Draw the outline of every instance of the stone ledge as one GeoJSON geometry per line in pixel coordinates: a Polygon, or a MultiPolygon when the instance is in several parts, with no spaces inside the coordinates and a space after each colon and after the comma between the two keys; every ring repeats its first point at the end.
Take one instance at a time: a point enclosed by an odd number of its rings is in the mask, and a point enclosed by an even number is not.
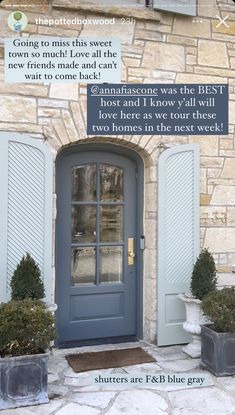
{"type": "Polygon", "coordinates": [[[74,0],[66,0],[66,6],[65,1],[57,0],[53,0],[52,5],[53,9],[57,9],[71,11],[76,11],[85,12],[88,14],[99,14],[120,17],[131,17],[140,20],[157,21],[161,21],[161,15],[156,11],[151,10],[147,8],[137,8],[136,6],[132,7],[112,6],[104,7],[96,5],[83,5],[75,4],[74,0]]]}

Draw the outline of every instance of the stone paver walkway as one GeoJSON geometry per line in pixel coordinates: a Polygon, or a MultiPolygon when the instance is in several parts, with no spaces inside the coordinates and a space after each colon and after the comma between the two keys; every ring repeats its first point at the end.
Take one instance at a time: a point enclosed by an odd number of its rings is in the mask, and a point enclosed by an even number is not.
{"type": "Polygon", "coordinates": [[[144,342],[113,345],[82,347],[78,349],[54,350],[49,360],[49,384],[50,404],[2,411],[0,415],[109,415],[220,415],[235,415],[235,377],[216,377],[200,367],[200,359],[191,359],[181,351],[181,346],[174,346],[159,348],[144,342]],[[107,350],[118,348],[135,347],[140,346],[156,358],[156,363],[151,363],[114,369],[109,369],[79,373],[74,373],[67,363],[64,355],[76,352],[107,350]],[[170,379],[175,379],[188,376],[192,378],[197,376],[207,377],[207,386],[193,385],[189,388],[183,384],[174,383],[161,385],[154,383],[139,386],[107,384],[95,383],[94,378],[98,377],[105,378],[133,376],[137,373],[145,379],[145,375],[155,376],[162,375],[166,377],[170,374],[170,379]]]}

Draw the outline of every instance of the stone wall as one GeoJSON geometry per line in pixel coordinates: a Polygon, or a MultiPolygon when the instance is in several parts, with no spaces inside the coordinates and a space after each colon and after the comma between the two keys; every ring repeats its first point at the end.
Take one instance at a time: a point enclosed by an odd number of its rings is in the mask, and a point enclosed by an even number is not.
{"type": "MultiPolygon", "coordinates": [[[[143,158],[145,165],[145,201],[144,224],[146,239],[146,248],[144,256],[144,336],[152,342],[156,335],[156,262],[157,178],[156,167],[162,145],[173,146],[177,144],[199,142],[201,147],[201,246],[207,247],[213,252],[220,275],[220,284],[234,284],[235,275],[230,272],[235,261],[235,134],[235,7],[230,0],[221,1],[218,7],[216,0],[210,0],[210,6],[203,5],[205,1],[199,0],[198,15],[195,19],[185,16],[148,10],[125,10],[115,7],[103,11],[102,7],[79,6],[75,0],[58,0],[51,6],[37,6],[37,0],[34,8],[25,6],[29,23],[22,36],[37,36],[84,37],[88,36],[113,37],[122,38],[122,82],[151,83],[228,83],[230,95],[229,112],[229,134],[225,136],[125,136],[98,138],[86,136],[86,86],[82,84],[5,84],[3,70],[3,48],[0,49],[0,130],[26,132],[36,137],[45,137],[56,152],[65,146],[79,142],[101,141],[127,146],[138,152],[143,158]],[[115,26],[85,26],[81,25],[37,26],[34,18],[47,16],[60,17],[96,17],[98,12],[100,16],[115,16],[116,21],[115,26]],[[226,21],[228,28],[223,25],[218,26],[216,15],[229,16],[226,21]],[[131,24],[122,24],[121,15],[135,16],[131,24]]],[[[9,2],[5,1],[0,9],[1,18],[6,19],[10,10],[9,2]]],[[[7,29],[6,24],[1,24],[0,37],[15,35],[7,29]]]]}

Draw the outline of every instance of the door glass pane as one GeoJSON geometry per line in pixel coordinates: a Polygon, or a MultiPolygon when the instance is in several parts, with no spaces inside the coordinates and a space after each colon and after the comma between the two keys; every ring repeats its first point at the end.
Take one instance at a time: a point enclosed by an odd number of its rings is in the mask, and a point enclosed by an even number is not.
{"type": "Polygon", "coordinates": [[[104,205],[100,207],[100,242],[123,242],[123,206],[117,205],[104,205]]]}
{"type": "Polygon", "coordinates": [[[122,282],[123,278],[123,247],[110,246],[108,247],[104,247],[100,248],[100,283],[117,283],[122,282]]]}
{"type": "Polygon", "coordinates": [[[100,164],[100,201],[123,201],[123,169],[118,167],[105,164],[100,164]]]}
{"type": "Polygon", "coordinates": [[[72,201],[96,201],[96,164],[88,164],[86,165],[73,168],[72,177],[72,201]]]}
{"type": "Polygon", "coordinates": [[[88,247],[82,248],[72,249],[71,262],[71,284],[74,285],[82,283],[85,284],[95,284],[95,274],[96,262],[95,257],[96,255],[95,248],[88,247]]]}
{"type": "Polygon", "coordinates": [[[81,205],[72,207],[72,243],[81,242],[79,243],[96,242],[96,206],[92,205],[81,205]]]}

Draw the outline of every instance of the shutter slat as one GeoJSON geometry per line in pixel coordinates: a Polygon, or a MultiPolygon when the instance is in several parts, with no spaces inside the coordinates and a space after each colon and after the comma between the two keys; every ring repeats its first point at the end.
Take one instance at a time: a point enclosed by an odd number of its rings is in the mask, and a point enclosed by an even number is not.
{"type": "Polygon", "coordinates": [[[187,145],[181,145],[164,151],[159,158],[158,173],[158,259],[158,346],[165,345],[187,343],[190,339],[183,329],[182,324],[185,320],[185,305],[176,297],[180,293],[189,292],[191,276],[194,263],[199,253],[199,175],[199,148],[198,144],[191,144],[187,145]]]}
{"type": "Polygon", "coordinates": [[[15,134],[6,133],[0,135],[0,147],[1,151],[0,158],[5,160],[3,170],[4,177],[2,185],[5,190],[1,197],[2,201],[0,208],[1,209],[3,232],[1,236],[3,249],[0,253],[1,280],[0,285],[1,290],[0,295],[0,301],[7,301],[10,297],[10,284],[13,273],[17,265],[24,254],[28,251],[39,265],[44,283],[47,300],[50,301],[51,281],[52,231],[52,174],[53,158],[46,144],[40,140],[15,134]]]}
{"type": "Polygon", "coordinates": [[[196,0],[154,0],[153,5],[153,7],[159,10],[168,11],[176,13],[188,15],[192,16],[196,16],[196,0]]]}

